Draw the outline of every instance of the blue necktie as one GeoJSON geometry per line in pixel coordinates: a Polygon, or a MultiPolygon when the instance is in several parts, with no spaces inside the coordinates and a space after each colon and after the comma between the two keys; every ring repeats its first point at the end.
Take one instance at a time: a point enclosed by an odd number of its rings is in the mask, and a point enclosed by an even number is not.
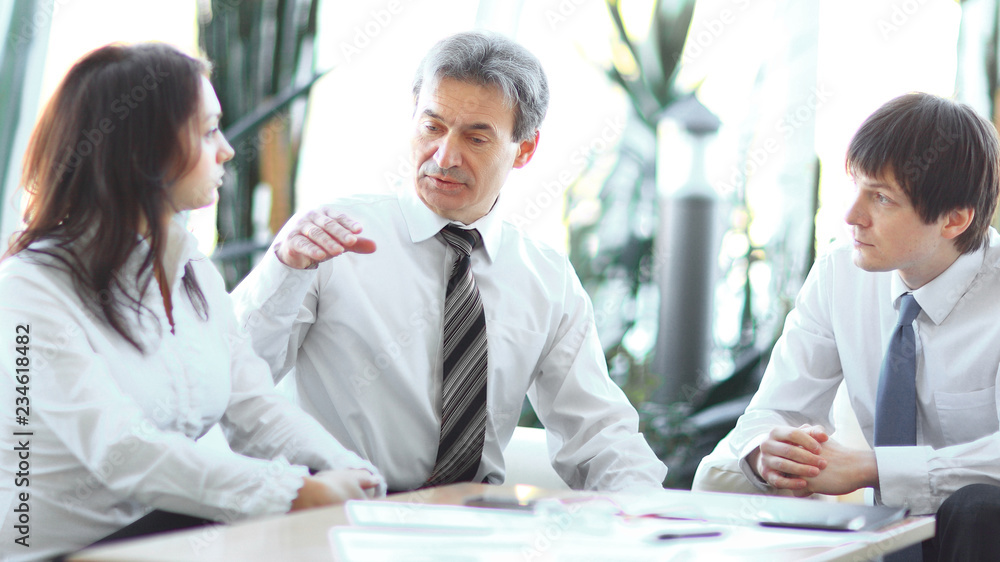
{"type": "MultiPolygon", "coordinates": [[[[907,292],[901,298],[898,320],[884,357],[877,390],[875,418],[875,446],[911,446],[916,444],[916,362],[915,335],[912,325],[921,310],[913,295],[907,292]]],[[[922,562],[922,546],[919,542],[900,551],[883,556],[884,562],[922,562]]]]}
{"type": "Polygon", "coordinates": [[[916,444],[916,362],[915,337],[912,324],[921,309],[912,294],[906,293],[901,297],[898,321],[883,360],[876,397],[875,426],[875,446],[903,446],[916,444]]]}

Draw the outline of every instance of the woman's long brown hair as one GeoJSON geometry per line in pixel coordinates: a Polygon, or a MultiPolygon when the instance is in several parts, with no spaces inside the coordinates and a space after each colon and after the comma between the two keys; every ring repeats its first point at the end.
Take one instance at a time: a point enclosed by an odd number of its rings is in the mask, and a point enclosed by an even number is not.
{"type": "MultiPolygon", "coordinates": [[[[107,45],[86,55],[72,67],[49,101],[32,135],[24,160],[22,184],[29,198],[24,217],[27,228],[14,234],[4,258],[22,252],[40,257],[40,262],[63,269],[70,275],[82,301],[102,316],[108,324],[132,345],[143,352],[139,339],[130,327],[132,317],[138,320],[145,310],[141,300],[150,283],[154,265],[163,257],[167,233],[162,218],[170,214],[166,190],[195,160],[199,146],[192,139],[192,127],[201,105],[201,76],[208,74],[209,64],[163,44],[149,43],[133,45],[107,45]],[[119,273],[135,249],[141,234],[152,248],[139,267],[138,276],[127,279],[119,273]]],[[[189,264],[185,264],[183,282],[187,295],[203,320],[208,318],[208,305],[189,264]]]]}

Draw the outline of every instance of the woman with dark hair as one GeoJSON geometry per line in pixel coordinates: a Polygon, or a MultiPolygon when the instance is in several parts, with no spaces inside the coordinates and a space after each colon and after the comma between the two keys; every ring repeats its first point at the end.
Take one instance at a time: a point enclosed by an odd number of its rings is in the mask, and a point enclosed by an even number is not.
{"type": "Polygon", "coordinates": [[[4,375],[0,397],[10,412],[0,420],[3,433],[17,441],[0,452],[2,473],[15,476],[0,489],[3,552],[13,559],[35,559],[77,549],[139,522],[154,530],[162,517],[225,522],[385,493],[376,468],[342,446],[313,419],[274,393],[267,365],[253,354],[248,337],[237,327],[222,279],[177,219],[179,212],[213,204],[232,150],[217,127],[222,110],[209,80],[207,63],[162,44],[108,45],[88,54],[71,69],[48,104],[32,136],[25,158],[22,184],[29,197],[24,216],[26,227],[14,236],[0,264],[0,368],[4,375]],[[219,451],[194,442],[219,422],[233,451],[219,451]]]}

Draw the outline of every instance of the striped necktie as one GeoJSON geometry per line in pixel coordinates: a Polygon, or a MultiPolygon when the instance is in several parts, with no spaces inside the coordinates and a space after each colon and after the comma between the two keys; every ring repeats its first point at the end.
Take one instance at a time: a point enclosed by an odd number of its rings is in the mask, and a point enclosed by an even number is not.
{"type": "Polygon", "coordinates": [[[466,230],[450,224],[440,232],[443,238],[458,254],[447,287],[444,312],[442,410],[439,448],[434,468],[425,485],[434,486],[455,482],[472,481],[478,471],[482,455],[486,423],[487,373],[487,346],[485,313],[471,268],[471,251],[482,241],[476,229],[466,230]]]}

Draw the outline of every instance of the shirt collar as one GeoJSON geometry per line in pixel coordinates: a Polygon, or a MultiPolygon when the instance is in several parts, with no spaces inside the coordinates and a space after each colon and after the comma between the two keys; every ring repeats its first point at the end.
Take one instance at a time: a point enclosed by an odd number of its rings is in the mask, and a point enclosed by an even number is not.
{"type": "Polygon", "coordinates": [[[474,228],[478,230],[483,240],[483,246],[491,263],[498,253],[501,240],[502,228],[502,220],[496,211],[498,204],[488,213],[470,225],[465,225],[440,216],[428,208],[417,196],[414,190],[408,190],[399,197],[401,210],[412,243],[419,243],[436,236],[439,231],[450,223],[454,223],[463,228],[474,228]]]}
{"type": "Polygon", "coordinates": [[[897,271],[892,273],[891,294],[894,306],[898,311],[898,300],[904,293],[911,292],[923,311],[937,326],[943,322],[968,290],[981,269],[986,255],[985,248],[974,252],[960,255],[953,264],[931,281],[918,289],[911,291],[902,280],[897,271]]]}
{"type": "Polygon", "coordinates": [[[195,236],[184,226],[180,213],[168,224],[167,243],[165,253],[165,266],[172,285],[176,283],[183,275],[184,266],[190,261],[203,258],[203,254],[198,249],[198,242],[195,236]]]}
{"type": "MultiPolygon", "coordinates": [[[[172,290],[184,274],[184,267],[188,261],[204,257],[197,248],[197,239],[183,226],[181,215],[177,214],[167,225],[163,267],[172,290]]],[[[137,251],[132,253],[125,265],[125,269],[137,272],[140,265],[151,249],[148,240],[140,237],[137,247],[137,251]]]]}

